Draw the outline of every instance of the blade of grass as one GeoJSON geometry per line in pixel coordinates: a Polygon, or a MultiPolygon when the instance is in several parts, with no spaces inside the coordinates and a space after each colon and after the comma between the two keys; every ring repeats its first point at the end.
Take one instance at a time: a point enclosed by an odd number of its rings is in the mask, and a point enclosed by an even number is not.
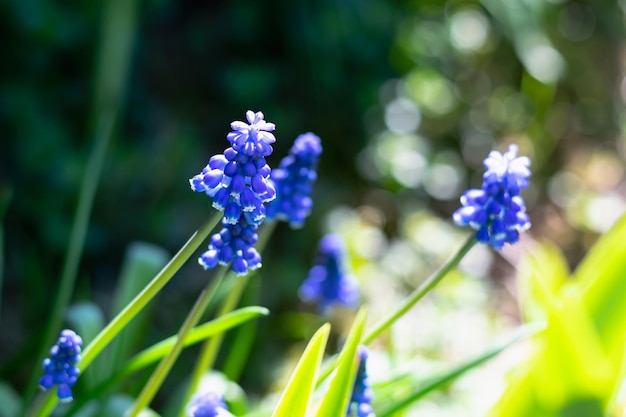
{"type": "Polygon", "coordinates": [[[315,334],[307,346],[288,382],[274,411],[271,417],[305,417],[311,396],[316,380],[319,366],[321,362],[330,330],[330,324],[326,323],[315,334]]]}
{"type": "Polygon", "coordinates": [[[366,313],[365,309],[361,309],[358,313],[338,360],[337,371],[331,381],[327,391],[323,398],[316,415],[318,417],[345,417],[352,392],[356,375],[359,365],[359,358],[357,353],[366,319],[366,313]]]}

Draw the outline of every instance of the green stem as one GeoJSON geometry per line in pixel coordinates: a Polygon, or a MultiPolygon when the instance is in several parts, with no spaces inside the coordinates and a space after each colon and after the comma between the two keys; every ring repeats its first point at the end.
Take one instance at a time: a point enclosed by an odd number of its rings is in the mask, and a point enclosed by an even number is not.
{"type": "MultiPolygon", "coordinates": [[[[224,337],[225,333],[221,333],[210,338],[203,344],[202,349],[195,365],[187,391],[182,403],[181,417],[185,417],[186,413],[184,407],[191,398],[191,397],[196,390],[205,371],[212,368],[214,364],[222,342],[224,337]]],[[[227,314],[236,308],[239,302],[241,295],[247,284],[251,273],[249,275],[236,277],[236,282],[234,286],[230,291],[226,299],[218,312],[217,318],[227,314]]]]}
{"type": "MultiPolygon", "coordinates": [[[[191,256],[208,236],[222,216],[222,212],[215,212],[211,218],[197,231],[192,236],[179,251],[159,273],[95,338],[85,349],[77,366],[83,372],[96,357],[144,306],[152,299],[191,256]]],[[[48,395],[39,414],[30,414],[42,417],[48,416],[56,403],[57,399],[55,395],[48,395]]]]}
{"type": "MultiPolygon", "coordinates": [[[[181,406],[180,417],[186,417],[185,406],[197,389],[201,379],[205,372],[213,367],[223,341],[225,334],[221,333],[207,340],[203,345],[192,374],[191,379],[181,406]]],[[[218,312],[217,317],[220,317],[234,310],[238,305],[252,273],[238,278],[218,312]]],[[[269,221],[264,223],[263,227],[259,233],[259,238],[256,246],[258,251],[262,252],[269,240],[276,226],[276,221],[269,221]]]]}
{"type": "Polygon", "coordinates": [[[364,338],[363,343],[368,344],[378,337],[381,333],[387,329],[407,312],[421,299],[437,285],[451,270],[455,268],[476,242],[475,234],[472,234],[455,255],[442,265],[425,281],[408,296],[405,301],[383,320],[367,333],[364,338]]]}
{"type": "Polygon", "coordinates": [[[144,387],[127,416],[128,417],[136,417],[152,400],[183,348],[188,334],[199,321],[206,308],[212,299],[215,293],[227,271],[227,267],[221,267],[216,272],[215,276],[200,295],[192,309],[189,313],[178,333],[176,343],[170,352],[161,361],[144,387]]]}
{"type": "MultiPolygon", "coordinates": [[[[449,259],[442,265],[425,281],[408,296],[404,302],[366,334],[363,339],[363,344],[369,344],[374,340],[407,312],[421,299],[439,283],[451,270],[455,268],[476,242],[476,235],[472,234],[458,251],[458,252],[449,259]]],[[[337,358],[335,358],[328,363],[321,373],[317,383],[319,384],[327,378],[335,368],[337,364],[337,358]]]]}

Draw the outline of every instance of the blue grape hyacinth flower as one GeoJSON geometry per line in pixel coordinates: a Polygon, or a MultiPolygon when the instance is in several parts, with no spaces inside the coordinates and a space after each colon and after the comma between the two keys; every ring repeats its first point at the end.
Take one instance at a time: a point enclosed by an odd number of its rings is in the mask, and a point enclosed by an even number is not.
{"type": "Polygon", "coordinates": [[[322,238],[319,244],[318,255],[308,277],[301,286],[299,292],[300,298],[304,301],[318,304],[320,311],[325,312],[333,305],[337,304],[349,307],[355,307],[359,300],[359,292],[358,283],[355,277],[344,271],[345,246],[341,236],[330,234],[322,238]]]}
{"type": "Polygon", "coordinates": [[[310,214],[313,203],[311,198],[312,186],[317,177],[317,167],[322,150],[321,141],[317,135],[309,132],[301,135],[296,138],[288,156],[283,158],[278,168],[273,169],[270,178],[274,183],[276,191],[276,199],[267,204],[267,218],[287,221],[293,229],[302,226],[306,218],[310,214]]]}
{"type": "Polygon", "coordinates": [[[264,204],[274,199],[276,194],[274,186],[269,179],[271,170],[265,159],[273,150],[271,145],[276,139],[271,132],[275,130],[275,125],[265,121],[263,113],[249,111],[245,114],[248,122],[236,121],[231,123],[232,131],[226,136],[231,145],[224,153],[213,156],[206,167],[198,174],[189,180],[192,191],[203,192],[213,198],[213,207],[224,212],[224,220],[231,224],[235,224],[243,213],[248,223],[258,225],[265,219],[265,209],[264,204]]]}
{"type": "Polygon", "coordinates": [[[470,226],[477,231],[477,240],[482,243],[489,244],[498,251],[507,243],[512,244],[518,242],[520,233],[529,229],[531,225],[524,201],[520,194],[521,190],[527,187],[531,172],[529,168],[530,162],[529,157],[517,157],[517,145],[510,145],[507,152],[503,154],[493,150],[484,161],[486,171],[483,176],[483,183],[481,189],[471,189],[465,192],[461,198],[462,207],[453,214],[453,221],[460,226],[470,226]]]}
{"type": "Polygon", "coordinates": [[[375,417],[375,414],[371,405],[374,395],[368,377],[366,366],[368,355],[368,351],[366,347],[362,345],[358,347],[359,365],[347,413],[348,417],[351,415],[354,407],[354,415],[357,417],[375,417]]]}
{"type": "Polygon", "coordinates": [[[81,337],[71,330],[66,329],[61,332],[56,344],[50,349],[50,357],[43,361],[44,374],[40,379],[40,387],[45,390],[51,389],[54,385],[58,385],[57,396],[61,402],[70,402],[73,398],[71,386],[75,384],[80,372],[76,365],[80,358],[82,343],[81,337]]]}
{"type": "Polygon", "coordinates": [[[253,246],[258,241],[257,225],[248,223],[247,217],[241,213],[240,218],[234,223],[228,222],[225,217],[222,222],[222,227],[221,231],[213,235],[210,242],[208,251],[204,252],[198,259],[199,264],[206,269],[212,268],[219,264],[222,265],[227,265],[232,262],[232,270],[238,275],[245,275],[250,270],[258,269],[262,266],[260,253],[253,246]]]}
{"type": "Polygon", "coordinates": [[[186,410],[189,417],[228,417],[232,416],[227,407],[222,396],[212,392],[206,392],[204,393],[196,394],[189,403],[186,410]]]}

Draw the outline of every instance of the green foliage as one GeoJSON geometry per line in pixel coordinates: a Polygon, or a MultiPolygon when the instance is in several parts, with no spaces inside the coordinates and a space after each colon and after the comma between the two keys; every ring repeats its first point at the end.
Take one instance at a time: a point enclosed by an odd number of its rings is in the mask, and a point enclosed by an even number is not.
{"type": "Polygon", "coordinates": [[[330,324],[324,324],[313,336],[307,346],[290,378],[271,417],[305,417],[310,403],[310,398],[314,388],[330,329],[330,324]]]}
{"type": "Polygon", "coordinates": [[[626,215],[606,234],[602,236],[579,266],[570,279],[566,279],[566,269],[559,251],[549,245],[540,245],[525,259],[521,267],[520,282],[523,305],[532,307],[528,318],[545,317],[548,323],[545,331],[537,336],[534,351],[523,366],[512,378],[509,387],[490,415],[512,417],[529,415],[546,417],[577,416],[600,417],[617,414],[615,399],[624,379],[624,361],[626,325],[623,296],[625,288],[626,264],[626,215]]]}
{"type": "Polygon", "coordinates": [[[336,372],[331,380],[326,393],[324,396],[316,414],[317,417],[344,417],[346,413],[353,388],[356,375],[359,365],[359,358],[357,354],[357,349],[361,340],[366,318],[366,310],[362,308],[359,312],[354,322],[337,362],[336,372]]]}

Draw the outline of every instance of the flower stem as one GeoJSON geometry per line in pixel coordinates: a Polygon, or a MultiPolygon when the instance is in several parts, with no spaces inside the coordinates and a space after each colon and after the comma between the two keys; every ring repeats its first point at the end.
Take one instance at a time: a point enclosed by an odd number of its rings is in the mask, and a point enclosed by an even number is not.
{"type": "Polygon", "coordinates": [[[142,390],[135,402],[127,417],[136,417],[152,400],[183,348],[186,337],[198,322],[209,304],[227,271],[227,267],[221,267],[216,272],[213,278],[202,292],[185,320],[178,333],[176,342],[172,349],[161,361],[142,390]]]}
{"type": "MultiPolygon", "coordinates": [[[[205,341],[195,365],[185,397],[183,399],[179,416],[186,417],[185,407],[198,387],[203,374],[208,370],[213,368],[218,353],[225,335],[223,332],[205,341]]],[[[216,317],[220,317],[234,310],[239,303],[242,295],[251,277],[256,272],[252,272],[247,275],[238,277],[235,284],[224,301],[216,317]]],[[[264,224],[259,234],[259,239],[256,246],[259,252],[263,251],[276,225],[276,221],[271,221],[264,224]]]]}
{"type": "MultiPolygon", "coordinates": [[[[84,350],[77,367],[83,372],[98,355],[128,323],[163,287],[198,248],[207,237],[222,217],[222,212],[215,212],[207,222],[197,231],[193,235],[170,261],[140,293],[106,326],[84,350]]],[[[41,417],[49,415],[57,400],[56,396],[49,393],[38,414],[30,413],[41,417]]]]}
{"type": "Polygon", "coordinates": [[[387,329],[407,312],[422,298],[438,284],[451,270],[455,268],[476,242],[475,234],[472,234],[466,241],[456,254],[437,269],[432,275],[410,294],[404,302],[383,320],[367,333],[364,338],[363,343],[368,344],[378,337],[381,333],[387,329]]]}

